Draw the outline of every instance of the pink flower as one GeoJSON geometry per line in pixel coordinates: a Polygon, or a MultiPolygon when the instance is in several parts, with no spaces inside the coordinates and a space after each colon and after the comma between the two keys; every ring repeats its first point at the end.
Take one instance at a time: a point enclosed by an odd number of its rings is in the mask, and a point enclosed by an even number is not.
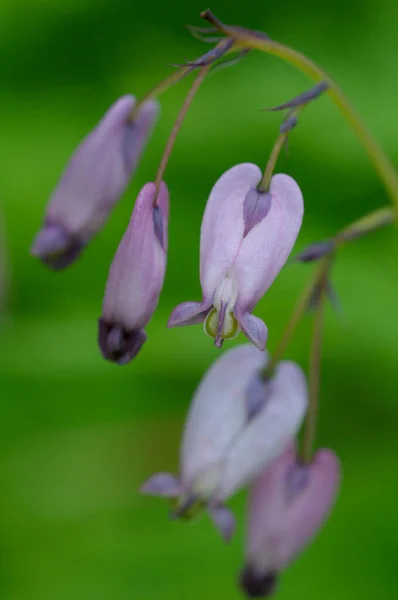
{"type": "Polygon", "coordinates": [[[177,508],[174,515],[182,517],[198,508],[207,508],[213,520],[226,539],[230,538],[234,529],[234,518],[223,503],[237,491],[252,483],[259,473],[279,455],[299,430],[307,405],[307,391],[305,379],[300,368],[287,360],[279,364],[273,377],[265,383],[261,372],[267,361],[267,355],[248,344],[233,349],[222,355],[213,365],[203,379],[194,396],[186,422],[181,447],[181,474],[179,478],[167,473],[160,473],[150,478],[142,488],[143,493],[176,499],[177,508]]]}
{"type": "Polygon", "coordinates": [[[162,182],[156,207],[153,206],[156,188],[154,183],[148,183],[143,188],[137,198],[128,227],[120,243],[110,269],[103,304],[102,315],[99,321],[99,345],[104,358],[122,365],[129,362],[138,353],[146,339],[145,327],[155,311],[165,276],[167,252],[167,233],[169,210],[169,199],[166,185],[162,182]]]}
{"type": "Polygon", "coordinates": [[[220,348],[224,340],[234,338],[240,330],[261,350],[265,349],[267,337],[267,328],[263,321],[250,313],[271,285],[288,258],[300,230],[303,214],[303,200],[299,187],[290,176],[279,174],[272,177],[269,193],[258,193],[257,188],[262,176],[260,169],[254,164],[245,163],[235,166],[222,175],[213,188],[207,203],[201,227],[200,258],[200,277],[202,289],[202,302],[186,302],[174,308],[167,326],[172,327],[203,323],[205,332],[215,339],[215,345],[220,348]]]}
{"type": "Polygon", "coordinates": [[[272,593],[276,584],[278,573],[284,570],[309,543],[327,518],[337,495],[340,477],[340,467],[338,459],[332,451],[324,449],[318,451],[310,465],[299,464],[294,444],[290,444],[282,456],[257,479],[251,491],[248,504],[248,529],[246,566],[241,576],[242,586],[249,597],[265,597],[272,593]]]}
{"type": "Polygon", "coordinates": [[[57,269],[64,268],[74,261],[91,238],[102,228],[114,206],[122,195],[131,180],[146,141],[150,134],[158,113],[158,104],[153,101],[145,102],[134,122],[130,118],[136,102],[134,96],[126,95],[113,104],[97,126],[82,142],[73,154],[63,175],[50,200],[43,227],[37,235],[30,252],[52,268],[57,269]]]}

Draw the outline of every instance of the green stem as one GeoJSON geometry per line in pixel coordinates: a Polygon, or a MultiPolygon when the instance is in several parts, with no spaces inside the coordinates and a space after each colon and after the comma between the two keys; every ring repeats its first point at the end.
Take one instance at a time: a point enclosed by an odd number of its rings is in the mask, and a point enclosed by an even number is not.
{"type": "Polygon", "coordinates": [[[288,133],[281,133],[278,137],[273,148],[265,169],[263,176],[257,188],[259,192],[268,192],[272,176],[278,159],[281,151],[287,138],[288,133]]]}
{"type": "Polygon", "coordinates": [[[156,190],[153,202],[153,205],[156,206],[161,183],[163,179],[166,168],[179,131],[190,106],[200,86],[207,74],[211,66],[210,64],[201,68],[198,75],[189,91],[187,96],[173,126],[172,130],[167,142],[166,147],[157,172],[155,182],[156,190]]]}
{"type": "MultiPolygon", "coordinates": [[[[326,261],[332,261],[332,256],[328,256],[320,262],[318,267],[310,281],[297,301],[291,316],[273,353],[270,362],[265,371],[266,378],[271,375],[277,364],[282,358],[291,339],[296,329],[304,314],[308,310],[309,302],[315,289],[321,283],[326,267],[326,261]]],[[[335,248],[340,248],[348,242],[363,236],[377,229],[393,223],[395,219],[395,212],[392,207],[387,206],[376,210],[355,221],[340,231],[335,238],[335,248]]]]}
{"type": "Polygon", "coordinates": [[[191,67],[185,67],[175,71],[174,73],[159,83],[147,92],[135,105],[130,118],[131,118],[132,122],[137,116],[142,105],[149,100],[156,97],[168,89],[172,85],[176,83],[186,75],[190,71],[191,67]]]}
{"type": "Polygon", "coordinates": [[[327,92],[338,107],[355,132],[365,148],[394,205],[398,208],[398,174],[390,160],[375,140],[337,84],[329,77],[321,67],[299,52],[285,45],[251,31],[223,24],[209,11],[205,11],[201,16],[212,23],[224,34],[234,39],[237,44],[245,48],[256,49],[278,57],[290,63],[316,82],[323,81],[327,82],[328,86],[327,92]]]}
{"type": "Polygon", "coordinates": [[[319,400],[320,376],[321,354],[321,348],[324,310],[326,297],[325,290],[327,282],[327,276],[329,265],[325,264],[322,276],[319,301],[316,307],[310,355],[309,376],[309,403],[304,428],[303,443],[301,453],[302,463],[310,463],[312,455],[312,450],[316,434],[317,419],[319,400]]]}

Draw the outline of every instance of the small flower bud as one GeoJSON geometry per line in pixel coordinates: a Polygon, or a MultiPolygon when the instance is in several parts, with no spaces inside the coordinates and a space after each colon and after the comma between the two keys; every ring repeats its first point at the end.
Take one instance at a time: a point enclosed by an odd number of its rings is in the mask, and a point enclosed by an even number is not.
{"type": "Polygon", "coordinates": [[[256,190],[263,174],[254,164],[240,164],[227,171],[214,186],[207,203],[201,227],[200,258],[200,275],[202,290],[202,302],[185,302],[174,309],[168,322],[169,327],[182,326],[204,322],[204,331],[214,338],[216,347],[221,347],[224,340],[233,338],[240,331],[261,350],[265,349],[268,331],[264,322],[250,313],[271,285],[288,258],[300,230],[303,214],[303,200],[299,187],[290,176],[279,174],[272,178],[269,191],[263,194],[256,190]]]}
{"type": "Polygon", "coordinates": [[[334,245],[332,241],[325,241],[321,242],[314,243],[310,245],[302,251],[295,257],[295,261],[304,263],[316,261],[332,253],[334,249],[334,245]]]}
{"type": "Polygon", "coordinates": [[[300,427],[307,405],[307,390],[304,377],[298,366],[288,361],[279,364],[273,377],[266,382],[261,381],[261,371],[266,366],[267,355],[251,345],[237,347],[222,355],[205,375],[194,396],[185,426],[181,448],[181,473],[177,486],[172,476],[165,477],[164,473],[152,477],[142,488],[143,493],[170,497],[170,490],[175,494],[177,507],[172,516],[180,518],[206,507],[225,540],[230,539],[234,529],[234,519],[224,504],[235,492],[253,482],[260,472],[283,452],[300,427]]]}
{"type": "Polygon", "coordinates": [[[248,597],[266,597],[272,594],[277,575],[291,563],[315,535],[326,519],[335,500],[340,478],[340,468],[338,460],[332,451],[324,449],[317,452],[311,464],[307,465],[299,464],[293,442],[274,463],[258,477],[250,493],[248,505],[248,531],[246,565],[240,579],[242,587],[248,597]]]}
{"type": "Polygon", "coordinates": [[[155,311],[163,284],[166,266],[168,217],[169,211],[169,200],[166,185],[162,182],[156,206],[153,206],[156,188],[154,183],[147,183],[138,196],[128,227],[120,243],[110,269],[103,304],[102,316],[99,320],[99,345],[102,353],[105,358],[120,365],[126,364],[136,356],[146,339],[145,327],[155,311]]]}
{"type": "Polygon", "coordinates": [[[104,225],[112,209],[126,189],[136,168],[141,153],[152,128],[158,112],[158,104],[153,101],[148,101],[142,106],[136,119],[131,122],[131,116],[135,103],[135,97],[127,95],[121,98],[111,107],[97,126],[83,141],[76,150],[50,200],[43,227],[34,240],[31,253],[53,269],[63,269],[74,261],[88,242],[104,225]]]}

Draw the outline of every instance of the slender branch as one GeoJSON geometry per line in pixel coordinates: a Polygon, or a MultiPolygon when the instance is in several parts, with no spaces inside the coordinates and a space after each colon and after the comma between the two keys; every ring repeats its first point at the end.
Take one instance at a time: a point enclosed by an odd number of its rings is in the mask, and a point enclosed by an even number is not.
{"type": "Polygon", "coordinates": [[[324,311],[325,306],[327,277],[329,265],[326,265],[323,272],[319,300],[316,308],[310,354],[309,377],[309,403],[304,428],[303,442],[301,452],[302,463],[306,463],[310,462],[312,454],[312,450],[316,434],[317,419],[319,400],[321,353],[322,335],[324,311]]]}
{"type": "Polygon", "coordinates": [[[390,160],[369,131],[339,87],[324,71],[321,67],[299,52],[278,42],[273,41],[266,36],[243,28],[225,25],[218,20],[208,9],[200,16],[213,24],[220,32],[234,39],[237,44],[245,48],[256,49],[276,56],[290,63],[315,81],[325,81],[328,86],[327,92],[343,114],[361,141],[369,156],[394,205],[398,208],[398,174],[390,160]]]}
{"type": "Polygon", "coordinates": [[[279,135],[272,150],[271,154],[265,168],[263,176],[257,188],[259,192],[267,192],[269,188],[272,176],[277,162],[281,151],[286,141],[288,136],[288,132],[284,132],[279,135]]]}
{"type": "Polygon", "coordinates": [[[195,95],[208,72],[211,65],[207,65],[202,67],[189,92],[178,115],[173,127],[170,135],[156,175],[155,183],[156,187],[156,193],[153,201],[153,205],[156,206],[158,196],[161,184],[174,144],[183,121],[193,100],[195,95]]]}
{"type": "MultiPolygon", "coordinates": [[[[318,266],[310,281],[298,299],[288,322],[285,328],[269,363],[264,373],[265,377],[270,376],[285,353],[287,347],[299,323],[309,306],[310,300],[317,286],[321,285],[325,267],[325,261],[332,261],[333,256],[330,254],[320,261],[318,266]]],[[[395,219],[395,210],[391,207],[387,206],[376,210],[362,217],[340,231],[335,238],[332,248],[336,249],[341,247],[351,240],[361,237],[377,229],[393,223],[395,219]]]]}
{"type": "Polygon", "coordinates": [[[276,366],[284,355],[287,347],[300,321],[304,314],[308,309],[309,303],[315,287],[319,279],[321,268],[318,268],[308,285],[307,285],[297,301],[290,318],[273,353],[270,361],[266,368],[265,373],[266,378],[272,374],[276,366]]]}
{"type": "Polygon", "coordinates": [[[178,82],[193,69],[189,66],[179,69],[152,88],[141,98],[139,100],[134,107],[131,116],[131,120],[134,120],[138,114],[141,107],[144,103],[153,98],[156,97],[166,90],[172,85],[178,82]]]}

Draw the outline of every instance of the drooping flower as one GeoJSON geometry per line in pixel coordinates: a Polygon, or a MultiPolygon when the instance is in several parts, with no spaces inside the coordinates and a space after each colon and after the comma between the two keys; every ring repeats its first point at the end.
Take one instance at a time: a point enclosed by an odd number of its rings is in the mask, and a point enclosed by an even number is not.
{"type": "Polygon", "coordinates": [[[198,508],[207,508],[213,520],[226,540],[230,538],[234,529],[234,518],[223,503],[237,491],[251,483],[258,474],[282,452],[300,427],[307,405],[307,392],[305,379],[301,370],[295,363],[285,361],[279,364],[273,377],[265,382],[260,372],[267,363],[267,355],[250,345],[246,344],[235,348],[222,355],[207,372],[196,392],[190,408],[184,431],[180,454],[181,472],[179,479],[168,473],[160,473],[150,478],[142,488],[143,493],[177,499],[174,516],[183,517],[198,508]]]}
{"type": "Polygon", "coordinates": [[[265,597],[272,594],[276,585],[278,574],[286,568],[312,539],[327,518],[337,495],[340,477],[340,467],[338,459],[332,451],[324,449],[318,451],[310,465],[299,464],[294,444],[291,444],[269,469],[259,476],[251,491],[248,504],[248,529],[246,566],[241,575],[241,584],[248,597],[265,597]]]}
{"type": "Polygon", "coordinates": [[[112,209],[126,189],[134,172],[146,141],[150,134],[158,113],[158,103],[152,100],[144,103],[134,121],[130,119],[136,102],[134,96],[126,95],[113,104],[96,127],[82,142],[72,156],[59,182],[50,199],[43,226],[37,235],[30,252],[53,269],[63,269],[74,261],[88,242],[104,225],[112,209]]]}
{"type": "Polygon", "coordinates": [[[148,183],[143,188],[137,198],[128,227],[120,243],[110,269],[103,304],[102,315],[99,321],[99,345],[102,353],[105,358],[120,365],[126,364],[136,356],[146,339],[145,327],[155,311],[163,284],[166,267],[168,236],[169,199],[166,185],[162,182],[155,207],[153,206],[156,190],[155,183],[148,183]]]}
{"type": "Polygon", "coordinates": [[[220,348],[224,340],[235,337],[241,328],[245,336],[261,349],[265,349],[267,337],[267,328],[263,321],[250,313],[271,285],[289,256],[300,229],[303,215],[303,200],[299,187],[289,175],[278,174],[272,178],[269,191],[265,193],[258,192],[257,187],[263,174],[255,164],[246,163],[235,166],[222,175],[213,188],[207,203],[201,227],[200,256],[200,275],[202,290],[202,302],[186,302],[176,307],[170,317],[168,326],[172,327],[204,323],[205,332],[215,339],[215,345],[220,348]]]}

